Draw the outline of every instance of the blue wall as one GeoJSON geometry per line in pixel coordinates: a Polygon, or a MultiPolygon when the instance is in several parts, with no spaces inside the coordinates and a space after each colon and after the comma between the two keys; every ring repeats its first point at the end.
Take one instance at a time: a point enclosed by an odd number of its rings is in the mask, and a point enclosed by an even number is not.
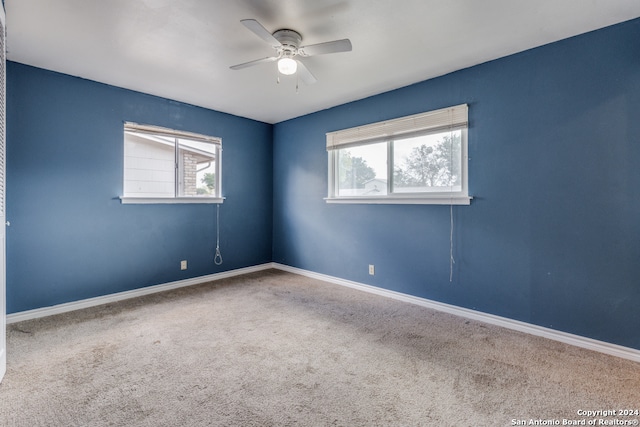
{"type": "Polygon", "coordinates": [[[9,62],[7,73],[7,217],[11,224],[7,229],[7,312],[11,313],[270,262],[272,251],[272,125],[217,112],[23,65],[9,62]],[[224,262],[220,267],[213,264],[216,234],[214,205],[122,205],[118,198],[122,193],[123,157],[123,121],[132,121],[223,137],[223,195],[227,198],[220,208],[220,240],[224,262]],[[180,271],[179,262],[188,259],[188,270],[180,271]]]}
{"type": "Polygon", "coordinates": [[[296,267],[477,310],[614,343],[640,349],[640,141],[640,20],[635,20],[491,62],[380,95],[277,124],[274,129],[274,261],[296,267]],[[469,103],[469,186],[474,198],[470,206],[453,206],[455,227],[453,283],[449,283],[449,206],[375,205],[326,205],[327,177],[326,132],[459,104],[469,103]],[[368,276],[368,263],[376,265],[376,276],[368,276]]]}
{"type": "Polygon", "coordinates": [[[470,68],[388,93],[291,120],[274,126],[14,63],[8,63],[7,116],[7,208],[11,225],[7,230],[7,311],[11,313],[274,261],[280,263],[640,349],[640,198],[637,194],[640,173],[640,20],[635,20],[470,68]],[[453,282],[449,282],[449,206],[326,204],[327,176],[326,132],[457,104],[470,104],[469,164],[472,205],[452,208],[455,225],[453,282]],[[122,205],[118,199],[122,189],[123,121],[134,121],[223,137],[223,191],[227,199],[221,207],[221,244],[225,263],[219,268],[212,263],[215,240],[215,205],[122,205]],[[368,276],[367,264],[376,264],[376,276],[368,276]],[[181,259],[189,260],[189,270],[179,271],[181,259]]]}

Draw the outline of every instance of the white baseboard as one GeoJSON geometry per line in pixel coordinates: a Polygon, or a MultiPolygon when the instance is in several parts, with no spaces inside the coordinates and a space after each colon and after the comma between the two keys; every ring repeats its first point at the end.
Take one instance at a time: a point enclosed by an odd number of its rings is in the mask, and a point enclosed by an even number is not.
{"type": "Polygon", "coordinates": [[[179,288],[223,279],[273,268],[272,263],[268,263],[260,265],[227,271],[204,276],[151,286],[133,290],[116,293],[57,305],[9,314],[6,317],[6,323],[9,324],[48,316],[96,306],[123,300],[179,288]]]}
{"type": "Polygon", "coordinates": [[[640,350],[635,349],[551,329],[515,320],[439,302],[359,283],[301,269],[280,264],[272,263],[273,268],[347,287],[398,300],[466,318],[546,338],[579,347],[638,362],[640,362],[640,350]]]}
{"type": "Polygon", "coordinates": [[[73,311],[174,289],[270,269],[276,269],[386,297],[466,318],[546,338],[567,344],[638,362],[640,362],[640,350],[635,349],[563,332],[515,320],[452,305],[368,285],[277,263],[268,263],[260,265],[244,268],[132,290],[58,305],[9,314],[5,317],[7,324],[73,311]]]}

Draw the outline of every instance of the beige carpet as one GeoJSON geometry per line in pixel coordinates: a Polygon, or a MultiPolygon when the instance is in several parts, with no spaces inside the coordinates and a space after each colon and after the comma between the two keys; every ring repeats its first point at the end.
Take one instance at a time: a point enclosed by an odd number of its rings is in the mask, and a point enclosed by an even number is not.
{"type": "Polygon", "coordinates": [[[8,326],[8,371],[0,387],[0,424],[4,426],[500,426],[514,425],[515,420],[580,420],[617,419],[631,421],[640,417],[579,416],[578,410],[640,409],[640,364],[473,321],[284,272],[268,271],[8,326]]]}

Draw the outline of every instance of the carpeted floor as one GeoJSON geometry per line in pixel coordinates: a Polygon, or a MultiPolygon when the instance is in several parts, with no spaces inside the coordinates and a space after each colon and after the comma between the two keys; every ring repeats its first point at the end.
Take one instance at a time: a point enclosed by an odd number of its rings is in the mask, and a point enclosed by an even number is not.
{"type": "Polygon", "coordinates": [[[640,409],[640,364],[461,318],[285,272],[267,271],[55,316],[8,325],[8,371],[0,387],[0,424],[4,426],[397,426],[505,426],[526,423],[571,420],[638,420],[640,416],[586,416],[578,411],[640,409]]]}

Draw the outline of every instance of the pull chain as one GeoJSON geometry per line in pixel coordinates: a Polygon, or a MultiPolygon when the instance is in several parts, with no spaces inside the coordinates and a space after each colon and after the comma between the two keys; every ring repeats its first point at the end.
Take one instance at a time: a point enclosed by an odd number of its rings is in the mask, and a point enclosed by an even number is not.
{"type": "Polygon", "coordinates": [[[216,220],[216,230],[217,236],[216,243],[216,247],[214,259],[214,263],[217,265],[222,265],[223,261],[220,250],[220,246],[219,242],[220,238],[219,215],[219,209],[220,205],[218,204],[217,203],[216,220]]]}

